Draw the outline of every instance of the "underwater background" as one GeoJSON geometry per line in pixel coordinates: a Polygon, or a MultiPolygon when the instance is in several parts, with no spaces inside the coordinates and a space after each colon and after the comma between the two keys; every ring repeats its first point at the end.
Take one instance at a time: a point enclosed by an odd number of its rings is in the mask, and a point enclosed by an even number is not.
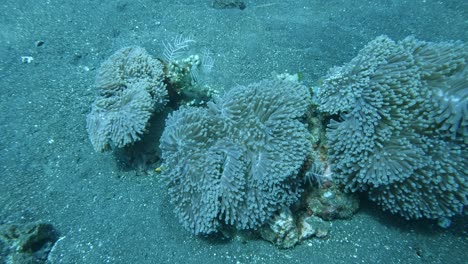
{"type": "MultiPolygon", "coordinates": [[[[133,45],[142,46],[155,57],[164,55],[165,44],[178,36],[189,36],[195,40],[189,53],[201,53],[207,48],[214,59],[213,69],[201,80],[220,90],[259,81],[281,73],[300,73],[302,82],[312,87],[333,67],[349,62],[367,43],[381,35],[386,35],[397,42],[411,35],[421,40],[435,42],[454,40],[468,41],[468,3],[464,1],[401,0],[357,1],[310,0],[294,1],[213,1],[209,0],[189,1],[65,1],[2,0],[0,4],[0,122],[2,134],[0,141],[0,218],[1,229],[0,261],[13,264],[12,251],[6,242],[14,240],[9,234],[42,232],[53,233],[53,243],[38,235],[37,239],[49,245],[43,261],[51,263],[354,263],[464,263],[468,256],[467,224],[466,216],[453,217],[450,228],[440,228],[434,221],[405,219],[381,210],[378,206],[362,197],[359,210],[350,220],[332,220],[329,234],[322,238],[311,238],[290,249],[282,250],[261,239],[248,239],[194,236],[180,225],[166,190],[154,170],[161,162],[158,158],[134,155],[122,151],[99,153],[93,149],[86,127],[86,117],[96,96],[95,79],[100,65],[120,48],[133,45]],[[34,223],[42,223],[41,227],[27,227],[34,223]]],[[[164,127],[164,116],[152,121],[152,127],[164,127]]]]}

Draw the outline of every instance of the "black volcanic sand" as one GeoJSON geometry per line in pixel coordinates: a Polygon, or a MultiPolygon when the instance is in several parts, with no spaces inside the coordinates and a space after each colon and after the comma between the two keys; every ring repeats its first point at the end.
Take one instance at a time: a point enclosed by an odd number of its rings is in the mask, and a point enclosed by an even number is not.
{"type": "MultiPolygon", "coordinates": [[[[206,79],[213,87],[220,88],[246,84],[271,76],[273,72],[302,72],[305,84],[312,85],[332,67],[348,62],[369,41],[384,33],[396,41],[410,35],[426,41],[468,40],[468,5],[465,1],[405,0],[355,1],[317,0],[287,1],[271,0],[245,1],[246,9],[214,9],[210,7],[211,1],[157,1],[143,0],[129,1],[3,0],[0,4],[0,132],[0,224],[23,224],[40,222],[52,224],[60,233],[60,239],[49,256],[51,263],[360,263],[462,263],[468,258],[467,227],[466,218],[456,218],[449,229],[440,229],[431,221],[407,221],[380,211],[374,204],[363,201],[360,212],[350,221],[334,221],[329,236],[323,239],[310,239],[290,250],[279,250],[266,241],[254,240],[246,242],[195,237],[184,230],[178,222],[156,173],[145,174],[140,166],[129,167],[124,155],[94,152],[86,132],[86,115],[96,94],[93,85],[96,72],[102,62],[119,48],[130,45],[141,45],[156,57],[161,56],[163,48],[162,42],[180,34],[194,37],[193,53],[209,48],[216,60],[215,69],[206,79]],[[22,63],[23,56],[32,56],[31,63],[22,63]]],[[[161,124],[164,117],[157,117],[154,123],[161,124]]]]}

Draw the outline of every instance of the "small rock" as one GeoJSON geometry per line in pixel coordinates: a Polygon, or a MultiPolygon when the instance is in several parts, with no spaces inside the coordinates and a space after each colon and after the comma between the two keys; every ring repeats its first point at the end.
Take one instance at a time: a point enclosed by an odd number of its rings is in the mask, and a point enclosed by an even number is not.
{"type": "Polygon", "coordinates": [[[45,42],[43,40],[39,40],[35,42],[35,46],[38,47],[42,46],[45,42]]]}
{"type": "Polygon", "coordinates": [[[345,219],[351,218],[354,213],[359,209],[359,200],[357,194],[353,193],[344,193],[337,185],[333,184],[326,187],[318,188],[311,190],[307,195],[306,202],[308,211],[312,214],[318,216],[324,220],[345,219]]]}
{"type": "Polygon", "coordinates": [[[282,249],[286,249],[294,247],[299,241],[299,234],[298,229],[295,223],[295,220],[291,211],[289,208],[284,207],[269,223],[263,226],[260,230],[260,234],[262,238],[272,243],[278,247],[282,249]]]}
{"type": "Polygon", "coordinates": [[[11,224],[0,225],[0,260],[4,260],[8,259],[11,263],[46,263],[48,255],[54,244],[58,238],[58,233],[51,224],[39,223],[37,224],[28,224],[23,226],[19,225],[11,224]]]}
{"type": "Polygon", "coordinates": [[[246,7],[246,5],[244,1],[236,0],[216,0],[212,2],[212,7],[216,9],[237,9],[244,10],[246,7]]]}
{"type": "Polygon", "coordinates": [[[304,240],[310,238],[314,236],[319,238],[324,237],[328,234],[331,224],[316,216],[305,216],[300,219],[299,224],[299,236],[300,240],[304,240]]]}
{"type": "Polygon", "coordinates": [[[322,238],[328,235],[329,230],[325,229],[319,229],[321,228],[317,229],[316,237],[321,238],[322,238]]]}

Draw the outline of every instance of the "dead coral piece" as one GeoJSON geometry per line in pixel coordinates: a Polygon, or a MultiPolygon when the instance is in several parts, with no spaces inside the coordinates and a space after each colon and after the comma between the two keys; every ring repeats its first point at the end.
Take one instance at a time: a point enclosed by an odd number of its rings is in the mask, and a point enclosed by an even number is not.
{"type": "Polygon", "coordinates": [[[322,218],[313,215],[311,216],[307,216],[307,215],[300,218],[298,225],[299,226],[300,240],[303,240],[308,239],[315,236],[315,237],[322,238],[327,236],[329,232],[331,227],[331,223],[323,220],[322,218]]]}
{"type": "Polygon", "coordinates": [[[294,216],[289,208],[285,207],[271,220],[263,227],[260,230],[261,237],[266,240],[269,241],[279,248],[286,249],[294,247],[299,241],[299,232],[295,222],[294,216]]]}
{"type": "Polygon", "coordinates": [[[354,213],[359,209],[359,199],[355,193],[345,193],[339,189],[337,185],[333,184],[330,186],[322,186],[322,188],[316,188],[310,191],[306,199],[308,213],[317,216],[323,219],[328,221],[336,219],[347,219],[351,218],[354,213]]]}
{"type": "Polygon", "coordinates": [[[311,216],[301,212],[301,217],[297,217],[297,211],[294,215],[289,208],[284,207],[266,224],[259,230],[260,235],[263,239],[272,243],[277,247],[281,249],[288,249],[293,247],[300,242],[313,237],[322,238],[327,236],[331,227],[331,223],[317,216],[313,215],[311,216]]]}

